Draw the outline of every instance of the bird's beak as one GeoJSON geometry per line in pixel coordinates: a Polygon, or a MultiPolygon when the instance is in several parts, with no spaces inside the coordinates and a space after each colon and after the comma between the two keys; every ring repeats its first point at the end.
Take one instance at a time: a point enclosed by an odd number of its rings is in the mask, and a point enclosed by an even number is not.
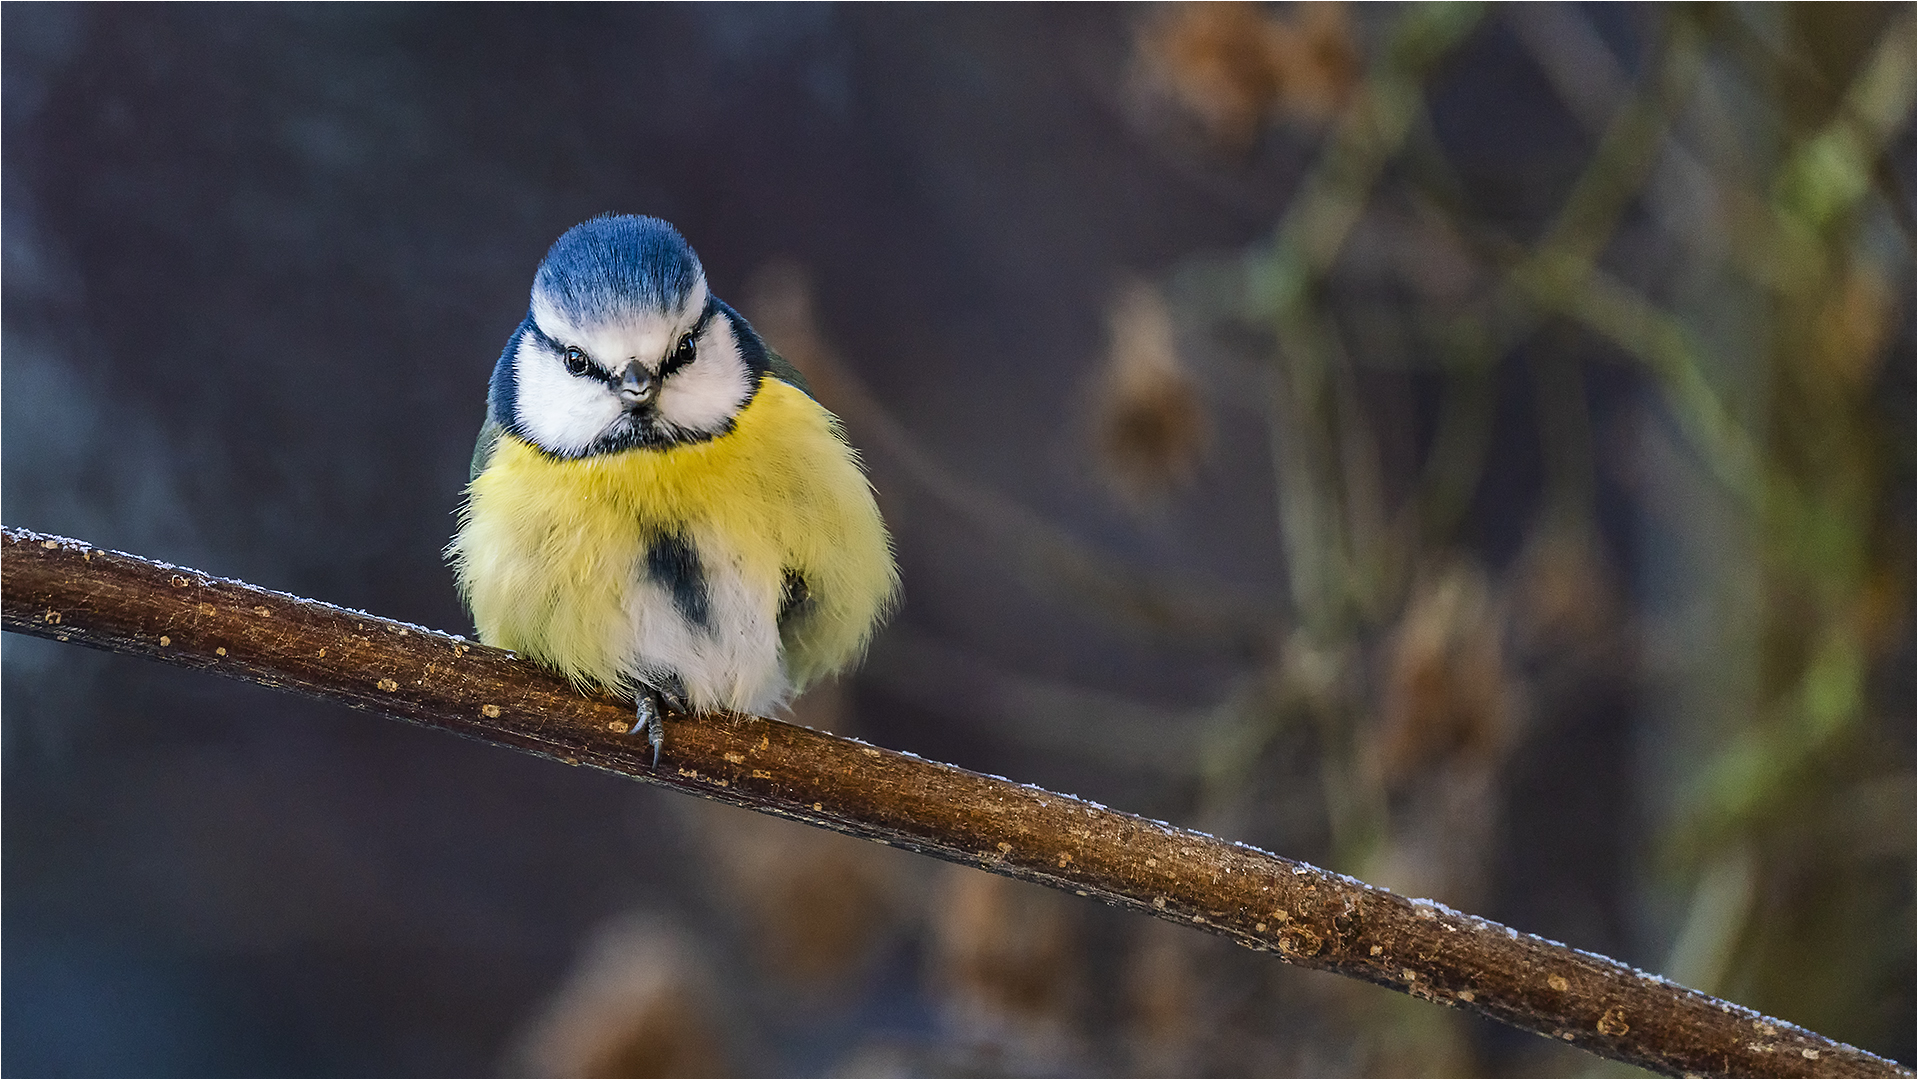
{"type": "Polygon", "coordinates": [[[632,410],[650,406],[658,399],[659,381],[652,373],[635,361],[627,366],[617,386],[617,391],[625,408],[632,410]]]}

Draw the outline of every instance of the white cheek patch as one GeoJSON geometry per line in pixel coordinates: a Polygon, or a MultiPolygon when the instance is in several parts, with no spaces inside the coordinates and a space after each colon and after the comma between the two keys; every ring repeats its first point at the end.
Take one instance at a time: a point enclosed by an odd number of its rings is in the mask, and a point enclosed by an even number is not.
{"type": "Polygon", "coordinates": [[[595,379],[576,377],[567,372],[561,359],[542,348],[528,335],[522,339],[514,359],[516,405],[514,418],[537,445],[557,453],[581,453],[622,415],[622,404],[610,388],[595,379]]]}
{"type": "Polygon", "coordinates": [[[711,434],[724,429],[749,397],[752,387],[752,375],[743,358],[730,320],[717,312],[696,344],[696,360],[671,374],[662,387],[658,406],[661,419],[676,429],[711,434]]]}
{"type": "MultiPolygon", "coordinates": [[[[561,360],[530,338],[523,339],[514,359],[517,388],[516,418],[523,431],[542,447],[557,453],[583,453],[624,415],[617,393],[598,379],[570,375],[561,360]]],[[[683,436],[707,436],[724,432],[750,395],[754,383],[729,319],[717,314],[708,321],[696,344],[695,361],[669,375],[661,388],[656,412],[662,429],[683,436]]],[[[612,322],[577,326],[543,296],[534,296],[531,311],[536,324],[551,341],[582,348],[600,369],[618,374],[631,362],[656,373],[705,308],[708,292],[702,275],[689,295],[686,307],[676,314],[633,312],[612,322]]]]}

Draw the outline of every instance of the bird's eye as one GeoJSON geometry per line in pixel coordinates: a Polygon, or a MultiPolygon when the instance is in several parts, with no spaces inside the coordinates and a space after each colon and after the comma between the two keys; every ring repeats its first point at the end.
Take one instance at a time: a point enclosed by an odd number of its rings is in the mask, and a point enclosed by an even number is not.
{"type": "Polygon", "coordinates": [[[569,373],[575,376],[580,376],[586,373],[588,366],[587,358],[583,351],[577,347],[568,347],[564,355],[564,364],[569,373]]]}
{"type": "Polygon", "coordinates": [[[696,357],[696,350],[694,336],[690,334],[681,339],[674,351],[661,367],[661,378],[691,363],[696,357]]]}

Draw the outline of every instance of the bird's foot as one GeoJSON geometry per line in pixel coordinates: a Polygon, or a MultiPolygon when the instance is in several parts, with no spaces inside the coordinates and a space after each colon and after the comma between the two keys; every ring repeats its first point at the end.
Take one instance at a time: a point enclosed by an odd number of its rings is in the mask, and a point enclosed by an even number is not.
{"type": "Polygon", "coordinates": [[[653,752],[653,767],[657,767],[665,739],[664,715],[669,711],[685,713],[686,706],[679,696],[668,691],[648,686],[642,688],[636,697],[636,721],[628,733],[637,734],[643,729],[653,752]]]}
{"type": "Polygon", "coordinates": [[[650,690],[644,690],[636,698],[636,720],[629,733],[638,734],[643,729],[653,752],[653,766],[657,768],[664,739],[663,706],[657,694],[650,690]]]}

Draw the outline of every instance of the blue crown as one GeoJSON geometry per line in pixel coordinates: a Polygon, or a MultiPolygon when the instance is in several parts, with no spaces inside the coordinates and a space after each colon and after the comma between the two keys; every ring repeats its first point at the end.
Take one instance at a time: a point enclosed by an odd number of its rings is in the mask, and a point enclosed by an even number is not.
{"type": "Polygon", "coordinates": [[[698,258],[681,235],[667,222],[650,216],[608,215],[591,219],[568,230],[552,246],[536,273],[532,292],[535,300],[543,298],[574,324],[601,322],[631,313],[679,311],[703,274],[698,258]]]}

